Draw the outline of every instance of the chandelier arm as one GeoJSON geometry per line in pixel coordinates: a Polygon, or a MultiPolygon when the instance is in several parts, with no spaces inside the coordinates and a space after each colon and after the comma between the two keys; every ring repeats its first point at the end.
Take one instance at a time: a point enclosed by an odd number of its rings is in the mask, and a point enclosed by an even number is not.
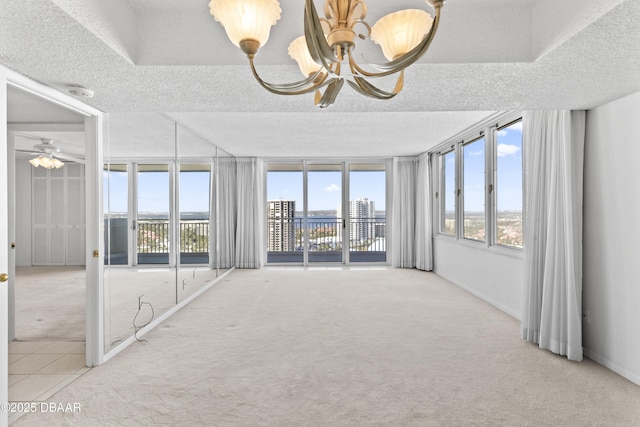
{"type": "Polygon", "coordinates": [[[330,46],[327,42],[320,20],[312,0],[306,0],[304,26],[305,40],[307,44],[309,52],[313,60],[318,64],[322,64],[325,69],[330,70],[331,68],[330,64],[339,62],[330,46]]]}
{"type": "Polygon", "coordinates": [[[263,88],[273,93],[281,95],[295,95],[309,93],[321,88],[329,84],[337,78],[327,79],[328,73],[324,72],[321,70],[312,75],[308,78],[304,80],[287,84],[275,84],[264,81],[259,75],[255,67],[253,58],[249,58],[251,69],[254,77],[263,88]]]}
{"type": "Polygon", "coordinates": [[[354,76],[355,83],[350,81],[348,82],[353,89],[362,94],[373,98],[386,100],[394,97],[402,90],[404,82],[404,70],[401,70],[395,86],[392,92],[385,91],[375,86],[362,77],[354,76]]]}
{"type": "Polygon", "coordinates": [[[344,83],[344,79],[332,79],[331,83],[327,87],[326,91],[322,97],[318,99],[318,93],[316,94],[315,105],[323,109],[328,107],[334,104],[335,100],[341,89],[344,83]]]}
{"type": "Polygon", "coordinates": [[[418,45],[408,52],[400,57],[388,63],[371,66],[380,71],[377,72],[370,72],[363,69],[356,63],[349,50],[349,59],[350,67],[359,74],[368,77],[382,77],[394,74],[406,68],[414,63],[424,55],[428,49],[436,33],[440,19],[440,13],[442,5],[439,3],[434,4],[435,16],[432,26],[428,33],[418,45]]]}

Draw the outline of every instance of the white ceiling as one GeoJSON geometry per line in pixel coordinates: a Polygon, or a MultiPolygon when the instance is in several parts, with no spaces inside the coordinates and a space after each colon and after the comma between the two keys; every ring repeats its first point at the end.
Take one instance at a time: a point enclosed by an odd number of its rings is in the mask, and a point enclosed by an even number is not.
{"type": "MultiPolygon", "coordinates": [[[[94,89],[96,96],[86,102],[113,115],[111,140],[120,147],[132,148],[136,155],[151,156],[162,151],[153,123],[175,120],[192,130],[180,146],[185,151],[191,143],[205,151],[213,142],[235,155],[325,157],[413,155],[427,150],[496,111],[520,109],[587,109],[640,90],[640,0],[447,0],[443,9],[441,26],[432,47],[422,61],[406,71],[405,90],[391,101],[368,100],[345,86],[335,105],[323,112],[313,106],[313,96],[281,97],[266,92],[254,81],[243,54],[229,42],[222,27],[208,14],[208,0],[31,0],[27,2],[0,0],[0,64],[61,90],[69,83],[78,83],[94,89]]],[[[282,17],[255,61],[265,80],[283,82],[301,79],[297,67],[286,54],[288,43],[302,32],[302,1],[281,0],[282,17]]],[[[426,8],[424,0],[368,0],[369,24],[389,11],[407,7],[426,8]]],[[[9,109],[13,121],[34,121],[23,116],[35,108],[9,109]]],[[[364,58],[377,61],[377,55],[366,43],[357,49],[364,58]]]]}

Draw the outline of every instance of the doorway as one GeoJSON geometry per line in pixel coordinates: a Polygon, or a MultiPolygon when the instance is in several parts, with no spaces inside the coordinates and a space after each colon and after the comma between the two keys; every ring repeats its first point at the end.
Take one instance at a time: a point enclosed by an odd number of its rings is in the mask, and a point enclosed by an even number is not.
{"type": "Polygon", "coordinates": [[[266,223],[267,241],[267,264],[278,265],[340,265],[354,263],[386,263],[387,257],[386,234],[386,200],[387,160],[373,162],[351,161],[305,161],[297,163],[267,163],[267,207],[266,223]]]}
{"type": "Polygon", "coordinates": [[[95,235],[87,239],[85,214],[89,211],[84,197],[94,198],[84,172],[84,156],[95,156],[100,112],[75,100],[8,70],[1,70],[3,90],[0,94],[7,109],[2,108],[2,161],[5,180],[0,181],[0,194],[5,208],[0,213],[9,229],[0,230],[0,245],[9,249],[8,254],[0,254],[0,270],[8,270],[7,286],[1,293],[3,320],[0,383],[2,401],[38,401],[48,398],[47,393],[63,383],[69,375],[80,375],[101,360],[87,340],[91,341],[97,334],[93,328],[95,315],[87,319],[87,309],[100,287],[94,263],[87,270],[87,241],[95,248],[95,235]],[[58,303],[69,304],[71,299],[66,296],[67,284],[78,295],[71,311],[79,317],[64,315],[66,308],[54,307],[58,303]],[[22,328],[30,317],[36,325],[28,334],[22,328]],[[53,375],[61,383],[51,384],[43,379],[43,375],[53,375]],[[42,280],[31,280],[34,269],[42,270],[42,280]],[[67,280],[68,274],[77,275],[78,279],[67,280]]]}
{"type": "Polygon", "coordinates": [[[9,339],[25,342],[85,341],[86,321],[85,315],[87,279],[85,264],[85,211],[85,147],[84,116],[42,99],[33,94],[14,87],[8,87],[8,160],[11,165],[9,189],[11,209],[9,215],[13,277],[10,302],[9,339]]]}

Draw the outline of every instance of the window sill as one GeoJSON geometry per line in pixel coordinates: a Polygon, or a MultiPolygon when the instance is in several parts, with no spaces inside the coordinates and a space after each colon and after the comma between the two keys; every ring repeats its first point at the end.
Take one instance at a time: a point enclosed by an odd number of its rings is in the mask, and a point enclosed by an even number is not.
{"type": "Polygon", "coordinates": [[[475,250],[486,251],[502,256],[507,256],[513,258],[520,259],[524,258],[524,249],[512,248],[495,245],[490,246],[485,242],[481,242],[468,239],[462,239],[452,236],[438,233],[433,236],[433,239],[455,244],[470,248],[475,250]]]}

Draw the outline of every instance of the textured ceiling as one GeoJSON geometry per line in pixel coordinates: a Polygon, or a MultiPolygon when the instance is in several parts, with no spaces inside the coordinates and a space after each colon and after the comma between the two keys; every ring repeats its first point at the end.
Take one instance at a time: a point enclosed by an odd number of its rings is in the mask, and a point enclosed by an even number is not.
{"type": "MultiPolygon", "coordinates": [[[[135,147],[135,154],[152,156],[158,152],[150,113],[180,122],[194,137],[193,146],[205,149],[213,142],[235,155],[336,157],[408,155],[420,153],[496,111],[551,108],[587,109],[640,90],[640,0],[448,0],[444,6],[441,27],[432,47],[423,60],[406,71],[405,90],[392,101],[379,101],[361,97],[346,86],[331,110],[319,111],[313,105],[312,96],[284,97],[269,94],[256,84],[241,52],[228,41],[222,27],[208,14],[208,0],[0,0],[0,64],[63,91],[66,83],[80,83],[95,90],[96,96],[86,102],[113,115],[112,141],[118,148],[135,147]]],[[[283,15],[255,62],[266,80],[280,82],[300,79],[299,71],[286,53],[289,42],[301,33],[302,2],[282,1],[283,15]]],[[[424,0],[368,0],[370,24],[392,9],[407,7],[425,8],[424,0]]],[[[360,60],[377,58],[366,43],[358,47],[360,60]]],[[[185,139],[180,147],[187,151],[189,143],[185,139]]]]}

